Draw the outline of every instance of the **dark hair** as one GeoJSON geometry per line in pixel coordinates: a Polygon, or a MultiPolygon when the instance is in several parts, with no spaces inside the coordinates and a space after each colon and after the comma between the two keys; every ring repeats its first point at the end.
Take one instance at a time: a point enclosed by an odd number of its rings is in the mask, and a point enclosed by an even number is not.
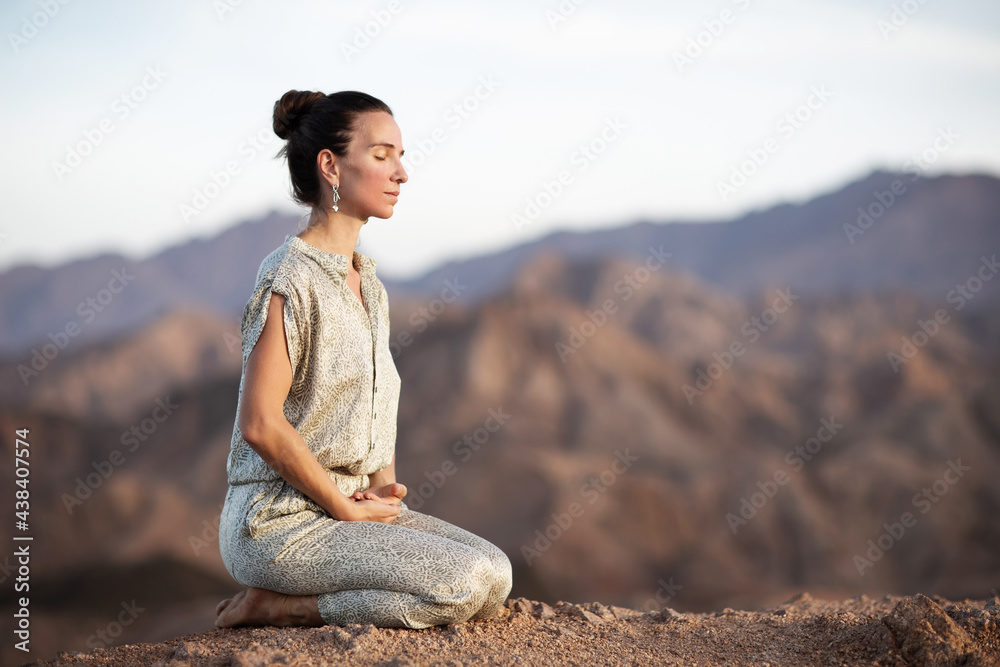
{"type": "Polygon", "coordinates": [[[316,157],[321,150],[328,149],[338,156],[346,156],[358,116],[367,112],[380,111],[392,114],[391,109],[382,101],[368,94],[356,91],[341,91],[327,95],[320,92],[289,90],[275,103],[273,113],[273,129],[278,137],[287,141],[274,157],[287,157],[295,202],[318,208],[321,204],[321,193],[316,157]]]}

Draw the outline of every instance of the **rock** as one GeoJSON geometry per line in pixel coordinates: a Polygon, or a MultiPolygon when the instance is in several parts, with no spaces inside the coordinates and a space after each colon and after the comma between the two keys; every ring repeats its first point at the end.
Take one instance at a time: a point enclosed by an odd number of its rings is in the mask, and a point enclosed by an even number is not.
{"type": "Polygon", "coordinates": [[[342,627],[334,625],[329,625],[322,634],[323,640],[348,650],[352,648],[356,645],[356,640],[354,635],[347,631],[342,627]]]}
{"type": "Polygon", "coordinates": [[[531,614],[532,610],[532,601],[522,597],[509,599],[505,603],[505,607],[516,613],[524,613],[531,614]]]}
{"type": "Polygon", "coordinates": [[[557,615],[555,611],[551,606],[544,602],[537,602],[533,611],[533,615],[542,619],[548,619],[553,618],[557,615]]]}
{"type": "Polygon", "coordinates": [[[205,646],[191,642],[183,641],[177,645],[169,656],[168,660],[189,660],[210,655],[210,651],[205,646]]]}
{"type": "Polygon", "coordinates": [[[686,616],[669,607],[665,607],[658,612],[653,612],[658,614],[660,620],[665,622],[679,620],[683,620],[686,616]]]}
{"type": "Polygon", "coordinates": [[[642,615],[646,612],[631,608],[614,605],[609,605],[610,610],[616,619],[626,619],[642,615]]]}
{"type": "Polygon", "coordinates": [[[572,615],[572,610],[576,608],[576,605],[561,600],[556,602],[555,609],[557,614],[566,615],[572,615]]]}
{"type": "Polygon", "coordinates": [[[590,611],[581,607],[577,607],[572,614],[574,617],[579,618],[590,624],[595,625],[602,623],[605,619],[590,611]]]}
{"type": "Polygon", "coordinates": [[[231,658],[230,663],[231,667],[270,667],[275,664],[289,664],[292,660],[283,652],[254,643],[244,650],[234,653],[231,658]]]}
{"type": "Polygon", "coordinates": [[[921,593],[899,601],[890,613],[882,621],[889,629],[905,660],[912,663],[934,667],[961,665],[969,667],[985,666],[989,664],[966,632],[936,603],[921,593]]]}
{"type": "Polygon", "coordinates": [[[616,616],[610,608],[599,602],[588,602],[579,606],[606,621],[611,621],[616,620],[616,616]]]}

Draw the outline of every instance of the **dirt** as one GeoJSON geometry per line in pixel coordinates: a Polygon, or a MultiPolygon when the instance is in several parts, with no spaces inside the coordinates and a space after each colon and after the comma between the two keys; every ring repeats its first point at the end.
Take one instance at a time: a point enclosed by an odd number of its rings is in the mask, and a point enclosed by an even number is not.
{"type": "Polygon", "coordinates": [[[708,614],[680,613],[668,608],[645,612],[597,603],[551,605],[522,598],[508,599],[495,618],[419,630],[386,628],[358,624],[312,628],[251,627],[205,631],[157,644],[140,643],[82,653],[59,653],[53,661],[34,661],[34,665],[151,665],[169,667],[192,665],[263,667],[273,665],[555,665],[872,665],[889,666],[1000,665],[1000,600],[950,602],[937,596],[886,597],[876,600],[861,596],[844,601],[819,600],[802,593],[780,605],[758,611],[724,610],[708,614]]]}

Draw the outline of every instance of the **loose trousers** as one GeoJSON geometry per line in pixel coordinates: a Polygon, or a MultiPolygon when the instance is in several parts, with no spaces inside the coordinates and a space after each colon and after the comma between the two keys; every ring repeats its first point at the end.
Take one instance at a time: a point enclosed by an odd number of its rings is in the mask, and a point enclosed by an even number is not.
{"type": "MultiPolygon", "coordinates": [[[[219,534],[220,551],[227,570],[239,583],[292,595],[317,594],[320,615],[327,624],[371,623],[378,627],[405,627],[417,629],[493,617],[506,599],[512,587],[511,563],[505,553],[491,542],[443,520],[411,509],[403,501],[401,512],[392,523],[337,520],[306,498],[287,513],[272,509],[273,492],[250,495],[246,485],[230,486],[222,512],[219,534]]],[[[291,485],[279,482],[284,488],[286,498],[291,485]]]]}

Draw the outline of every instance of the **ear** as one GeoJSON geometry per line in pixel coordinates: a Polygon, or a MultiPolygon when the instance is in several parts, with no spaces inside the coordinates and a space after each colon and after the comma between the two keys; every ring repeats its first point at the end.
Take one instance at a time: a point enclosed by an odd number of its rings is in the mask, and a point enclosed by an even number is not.
{"type": "Polygon", "coordinates": [[[339,182],[339,167],[337,157],[330,149],[323,149],[317,155],[317,167],[320,179],[325,181],[325,187],[330,187],[331,183],[339,182]]]}

